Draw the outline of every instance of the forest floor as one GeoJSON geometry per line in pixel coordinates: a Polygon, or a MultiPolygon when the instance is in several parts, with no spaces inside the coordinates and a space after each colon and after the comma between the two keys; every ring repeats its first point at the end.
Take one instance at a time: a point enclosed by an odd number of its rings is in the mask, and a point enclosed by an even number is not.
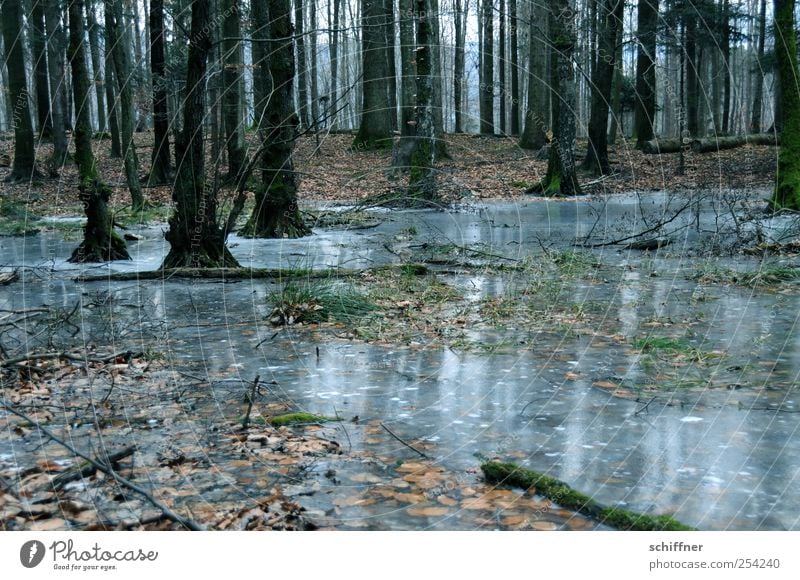
{"type": "MultiPolygon", "coordinates": [[[[422,437],[398,439],[377,418],[298,416],[285,425],[271,423],[276,416],[302,411],[290,400],[274,396],[269,382],[232,379],[231,369],[216,375],[168,364],[157,350],[119,350],[121,342],[94,339],[87,345],[78,331],[95,314],[114,324],[132,306],[119,300],[120,286],[102,292],[91,286],[81,299],[80,322],[72,307],[0,311],[3,356],[0,360],[0,401],[7,411],[0,422],[0,529],[178,529],[184,525],[167,517],[164,506],[205,527],[216,529],[319,529],[390,528],[395,513],[424,527],[451,529],[597,529],[603,526],[530,491],[486,484],[477,468],[454,470],[434,460],[438,446],[422,437]],[[107,466],[108,473],[91,468],[65,442],[107,466]],[[138,493],[118,478],[147,487],[149,495],[138,493]],[[387,510],[384,518],[369,517],[371,505],[387,510]],[[387,451],[387,441],[405,453],[404,460],[387,451]],[[106,464],[106,450],[128,453],[106,464]]],[[[645,370],[635,383],[613,368],[605,375],[558,369],[566,384],[588,380],[592,388],[618,400],[669,407],[716,405],[722,394],[742,391],[741,402],[795,413],[781,399],[750,389],[762,376],[731,357],[712,337],[713,303],[733,290],[796,296],[800,270],[794,262],[768,271],[759,268],[749,276],[727,269],[699,269],[679,279],[680,292],[670,292],[670,304],[690,304],[685,317],[651,316],[635,336],[624,336],[610,310],[616,282],[641,271],[648,285],[659,285],[659,273],[652,264],[602,264],[590,251],[546,247],[536,260],[493,256],[494,248],[432,245],[410,226],[383,246],[407,265],[370,268],[347,278],[274,288],[263,320],[275,325],[275,336],[289,325],[310,345],[346,341],[386,348],[429,349],[485,355],[537,352],[533,344],[559,344],[558,352],[544,366],[571,362],[566,350],[590,341],[599,351],[642,360],[645,370]],[[477,274],[496,281],[505,291],[492,296],[469,288],[477,274]]],[[[684,174],[677,175],[679,155],[650,156],[618,144],[610,156],[615,173],[603,180],[582,175],[586,193],[596,195],[637,191],[762,190],[770,186],[776,162],[775,148],[748,146],[715,154],[686,153],[684,174]]],[[[295,165],[301,176],[300,201],[314,207],[352,203],[397,190],[404,182],[391,171],[391,152],[351,151],[351,134],[301,139],[295,165]]],[[[543,177],[547,163],[509,139],[453,135],[446,137],[450,158],[440,162],[440,185],[463,200],[530,200],[524,191],[543,177]]],[[[4,186],[0,204],[12,234],[40,227],[37,216],[81,216],[75,167],[68,163],[55,178],[4,186]]],[[[96,147],[102,175],[115,189],[113,204],[123,219],[128,198],[120,159],[109,159],[107,140],[96,147]]],[[[171,210],[169,187],[148,188],[145,195],[156,207],[147,212],[148,221],[163,222],[171,210]]],[[[142,170],[147,170],[151,134],[136,135],[142,170]]],[[[37,273],[24,271],[19,276],[32,289],[37,273]]],[[[0,160],[13,144],[0,140],[0,160]]],[[[46,145],[39,150],[42,168],[49,151],[46,145]]],[[[226,325],[252,322],[227,319],[226,325]]]]}
{"type": "MultiPolygon", "coordinates": [[[[773,182],[777,159],[777,149],[767,146],[747,146],[715,153],[685,153],[683,174],[679,174],[679,154],[645,155],[626,142],[610,147],[610,160],[614,174],[601,179],[587,175],[580,176],[585,194],[603,194],[637,191],[715,189],[751,189],[768,187],[773,182]]],[[[442,159],[438,167],[439,186],[451,199],[476,200],[515,200],[531,198],[524,192],[544,177],[547,163],[536,152],[521,149],[515,139],[458,134],[445,136],[449,158],[442,159]]],[[[367,151],[352,149],[352,134],[329,134],[318,137],[306,136],[299,139],[295,157],[295,167],[300,177],[300,203],[316,204],[349,203],[392,192],[403,186],[404,178],[393,171],[391,150],[367,151]]],[[[69,161],[65,166],[58,169],[56,177],[37,179],[29,183],[3,184],[4,198],[23,204],[31,216],[82,215],[77,189],[77,170],[69,161]]],[[[96,141],[95,151],[101,174],[115,189],[111,205],[119,210],[127,205],[129,198],[121,159],[110,159],[110,141],[96,141]]],[[[135,134],[142,176],[147,174],[152,143],[152,132],[135,134]]],[[[171,204],[170,187],[162,186],[145,189],[146,198],[156,206],[171,204]]],[[[0,159],[7,163],[13,149],[13,140],[7,135],[0,139],[0,159]]],[[[37,163],[44,173],[51,146],[46,142],[37,149],[37,163]]],[[[208,170],[223,179],[225,170],[224,159],[216,164],[209,158],[208,170]]],[[[580,160],[586,149],[586,143],[579,140],[576,158],[580,160]]],[[[230,201],[234,192],[223,186],[222,201],[230,201]]],[[[248,133],[250,147],[255,147],[255,135],[248,133]]],[[[164,211],[153,216],[163,220],[169,212],[164,211]]],[[[9,171],[0,165],[0,179],[9,171]]]]}

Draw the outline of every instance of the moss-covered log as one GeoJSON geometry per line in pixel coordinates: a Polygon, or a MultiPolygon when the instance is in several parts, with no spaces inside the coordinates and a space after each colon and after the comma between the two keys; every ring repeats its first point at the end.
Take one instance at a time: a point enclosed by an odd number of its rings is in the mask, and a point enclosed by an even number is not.
{"type": "Polygon", "coordinates": [[[527,489],[534,488],[536,494],[543,496],[564,507],[588,516],[603,524],[622,530],[655,531],[685,531],[694,529],[667,515],[653,516],[641,514],[627,510],[602,505],[589,496],[575,490],[564,482],[540,473],[522,468],[512,463],[486,462],[480,466],[487,481],[491,483],[508,485],[527,489]]]}
{"type": "Polygon", "coordinates": [[[163,280],[171,278],[216,279],[229,280],[274,279],[280,281],[289,281],[319,279],[334,279],[360,275],[366,272],[374,272],[378,274],[384,274],[396,271],[405,275],[423,276],[431,272],[424,264],[409,263],[411,264],[388,265],[372,269],[350,269],[338,268],[314,270],[306,269],[290,269],[274,268],[262,269],[240,268],[170,268],[139,272],[120,272],[98,275],[86,275],[78,277],[75,281],[88,282],[163,280]]]}

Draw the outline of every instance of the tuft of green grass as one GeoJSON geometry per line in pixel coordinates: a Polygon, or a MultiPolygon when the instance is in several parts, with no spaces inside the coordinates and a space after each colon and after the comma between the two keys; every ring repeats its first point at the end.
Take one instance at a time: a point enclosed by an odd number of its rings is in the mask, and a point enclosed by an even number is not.
{"type": "Polygon", "coordinates": [[[773,285],[785,282],[790,282],[800,280],[800,267],[782,266],[774,266],[762,269],[756,272],[745,274],[742,277],[742,281],[749,286],[764,286],[773,285]]]}
{"type": "Polygon", "coordinates": [[[691,346],[684,341],[678,339],[666,337],[647,337],[642,339],[637,339],[634,343],[634,347],[644,352],[650,352],[663,351],[688,353],[693,350],[691,346]]]}
{"type": "Polygon", "coordinates": [[[25,204],[13,201],[0,196],[0,236],[20,236],[33,235],[39,232],[39,217],[31,214],[25,204]]]}

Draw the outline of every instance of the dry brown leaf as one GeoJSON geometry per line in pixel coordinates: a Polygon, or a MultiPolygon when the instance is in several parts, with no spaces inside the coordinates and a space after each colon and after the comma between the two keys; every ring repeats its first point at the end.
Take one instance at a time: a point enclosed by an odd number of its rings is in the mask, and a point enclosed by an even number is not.
{"type": "Polygon", "coordinates": [[[421,503],[425,501],[425,496],[421,494],[409,493],[395,493],[394,498],[401,502],[408,503],[416,504],[421,503]]]}
{"type": "Polygon", "coordinates": [[[445,507],[432,507],[413,507],[406,510],[409,515],[417,517],[438,517],[446,515],[451,511],[445,507]]]}
{"type": "Polygon", "coordinates": [[[32,522],[26,527],[31,531],[51,531],[66,530],[70,528],[65,520],[58,518],[50,518],[32,522]]]}

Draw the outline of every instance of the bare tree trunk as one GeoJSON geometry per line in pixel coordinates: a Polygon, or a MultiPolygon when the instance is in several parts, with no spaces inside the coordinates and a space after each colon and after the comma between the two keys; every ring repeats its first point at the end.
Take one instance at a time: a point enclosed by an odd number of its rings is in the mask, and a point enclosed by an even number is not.
{"type": "Polygon", "coordinates": [[[415,97],[416,89],[415,85],[416,71],[414,29],[414,0],[399,0],[400,16],[401,72],[401,122],[400,131],[402,136],[415,136],[415,97]]]}
{"type": "Polygon", "coordinates": [[[105,21],[107,36],[110,42],[109,46],[114,64],[114,76],[116,80],[118,93],[120,97],[120,113],[119,118],[121,143],[126,176],[134,210],[143,209],[144,201],[138,176],[138,158],[133,138],[134,124],[134,110],[131,83],[127,81],[132,73],[128,52],[129,40],[124,27],[119,24],[123,22],[123,13],[122,0],[105,0],[105,21]]]}
{"type": "Polygon", "coordinates": [[[653,139],[655,135],[654,131],[656,108],[656,67],[655,63],[658,17],[658,0],[639,0],[638,5],[637,43],[636,84],[636,98],[634,108],[634,137],[638,146],[653,139]]]}
{"type": "MultiPolygon", "coordinates": [[[[317,30],[318,26],[317,11],[317,0],[310,0],[310,23],[311,29],[309,37],[310,45],[310,57],[311,65],[310,70],[311,116],[311,127],[315,132],[318,131],[318,125],[320,116],[319,107],[318,67],[317,40],[317,30]]],[[[392,77],[388,80],[391,84],[392,77]]]]}
{"type": "Polygon", "coordinates": [[[750,133],[757,133],[761,131],[761,121],[763,102],[764,66],[765,36],[766,38],[766,0],[760,0],[760,5],[758,19],[758,24],[759,30],[758,34],[757,55],[755,77],[755,90],[752,105],[750,128],[750,133]]]}
{"type": "Polygon", "coordinates": [[[362,97],[363,101],[360,126],[353,144],[354,149],[371,149],[392,147],[391,126],[386,99],[386,79],[388,72],[384,31],[386,14],[383,5],[383,0],[361,0],[362,44],[362,97]]]}
{"type": "Polygon", "coordinates": [[[294,31],[296,38],[295,46],[297,65],[298,97],[298,113],[301,127],[310,127],[309,117],[306,62],[303,7],[305,0],[294,0],[295,14],[294,31]]]}
{"type": "Polygon", "coordinates": [[[332,117],[330,121],[332,128],[337,129],[339,128],[337,111],[342,107],[339,102],[338,87],[339,78],[338,74],[339,64],[339,51],[340,34],[339,30],[340,24],[340,20],[341,0],[333,0],[333,23],[332,42],[330,50],[331,70],[331,92],[329,104],[330,108],[329,113],[332,117]]]}
{"type": "Polygon", "coordinates": [[[92,148],[92,132],[89,107],[89,78],[84,50],[84,27],[83,0],[70,0],[68,9],[70,37],[69,44],[69,59],[72,71],[73,98],[76,105],[75,140],[75,159],[78,169],[80,181],[79,187],[81,200],[84,205],[87,222],[84,229],[84,239],[69,258],[70,262],[100,262],[130,258],[124,242],[113,230],[111,215],[107,209],[112,189],[103,182],[98,170],[92,148]]]}
{"type": "Polygon", "coordinates": [[[453,77],[455,126],[454,131],[461,134],[464,130],[462,116],[463,115],[462,108],[464,104],[465,72],[465,36],[468,4],[468,0],[464,0],[464,7],[462,13],[462,0],[454,0],[455,38],[454,70],[453,77]]]}
{"type": "Polygon", "coordinates": [[[270,40],[268,44],[269,69],[261,72],[267,76],[263,81],[271,97],[266,102],[262,127],[261,183],[256,195],[256,203],[251,216],[241,233],[246,236],[272,238],[297,238],[310,233],[299,212],[297,204],[297,178],[293,164],[293,153],[296,136],[296,123],[291,100],[294,71],[294,62],[291,35],[290,9],[289,0],[268,0],[270,40]]]}
{"type": "Polygon", "coordinates": [[[242,83],[243,53],[242,44],[240,40],[241,34],[239,0],[224,0],[222,7],[224,16],[222,23],[222,45],[223,55],[222,62],[223,66],[222,75],[223,90],[222,97],[223,120],[228,158],[228,179],[235,183],[239,180],[245,161],[244,115],[242,109],[242,83]]]}
{"type": "Polygon", "coordinates": [[[494,51],[493,46],[494,42],[493,29],[493,0],[482,0],[481,23],[482,32],[480,78],[481,80],[479,89],[480,99],[480,134],[494,135],[494,51]]]}
{"type": "Polygon", "coordinates": [[[100,35],[102,28],[98,21],[98,18],[94,2],[89,2],[86,7],[87,11],[87,25],[89,37],[91,60],[94,78],[93,78],[97,103],[98,130],[102,132],[108,131],[106,115],[105,94],[102,71],[103,66],[100,49],[100,35]]]}
{"type": "Polygon", "coordinates": [[[723,133],[729,134],[730,130],[731,94],[732,90],[731,83],[731,62],[730,45],[731,41],[730,12],[729,0],[724,0],[722,6],[722,44],[721,49],[722,65],[722,71],[724,75],[723,86],[723,95],[722,128],[723,133]]]}
{"type": "Polygon", "coordinates": [[[548,83],[546,56],[548,51],[547,42],[549,31],[547,24],[548,18],[548,10],[543,4],[531,5],[531,12],[529,27],[529,51],[527,108],[523,132],[520,138],[520,148],[538,150],[547,143],[546,134],[548,123],[547,105],[549,93],[554,89],[548,83]]]}
{"type": "Polygon", "coordinates": [[[53,129],[53,140],[54,150],[51,164],[54,168],[61,166],[65,161],[68,155],[63,103],[63,94],[66,90],[66,81],[63,55],[66,49],[64,29],[61,23],[62,10],[60,0],[46,0],[45,7],[46,30],[49,40],[47,44],[49,81],[51,90],[51,113],[53,129]]]}
{"type": "Polygon", "coordinates": [[[506,104],[508,99],[508,95],[506,91],[506,23],[505,0],[499,0],[499,32],[498,45],[499,83],[500,105],[499,109],[500,125],[500,132],[503,136],[507,135],[507,109],[506,104]]]}
{"type": "Polygon", "coordinates": [[[169,221],[169,229],[165,236],[171,247],[161,268],[182,267],[214,267],[239,266],[225,246],[224,235],[217,222],[217,199],[215,187],[209,187],[206,179],[204,147],[205,87],[207,62],[211,49],[211,36],[213,29],[210,12],[210,0],[192,0],[191,35],[188,48],[187,89],[184,104],[183,126],[176,144],[177,169],[178,173],[173,193],[175,210],[169,221]]]}
{"type": "Polygon", "coordinates": [[[531,190],[535,192],[541,192],[547,195],[560,195],[564,196],[579,195],[581,191],[577,178],[574,156],[575,136],[575,81],[572,68],[572,58],[575,41],[573,22],[575,18],[575,13],[568,0],[554,0],[551,5],[548,19],[550,32],[549,37],[551,47],[551,81],[553,89],[553,97],[551,103],[554,135],[549,154],[547,172],[543,181],[531,190]]]}
{"type": "Polygon", "coordinates": [[[168,95],[165,62],[164,37],[164,19],[163,0],[151,0],[151,4],[149,17],[150,23],[150,54],[153,94],[154,143],[151,158],[151,168],[147,185],[165,184],[169,182],[172,172],[169,138],[169,124],[168,95]]]}
{"type": "Polygon", "coordinates": [[[511,65],[511,121],[510,134],[516,136],[520,134],[520,107],[521,95],[519,82],[518,25],[519,27],[517,0],[509,0],[509,10],[511,21],[510,49],[511,65]]]}
{"type": "Polygon", "coordinates": [[[390,121],[392,132],[398,129],[397,74],[395,60],[395,27],[394,0],[384,0],[384,4],[386,13],[386,28],[385,33],[387,69],[387,101],[390,112],[390,121]]]}
{"type": "Polygon", "coordinates": [[[34,84],[36,92],[37,114],[37,131],[40,136],[49,137],[52,132],[52,121],[50,117],[50,110],[48,82],[47,57],[45,35],[45,21],[43,4],[42,0],[34,0],[30,14],[32,34],[32,54],[34,62],[34,84]]]}
{"type": "Polygon", "coordinates": [[[431,0],[415,0],[414,8],[415,12],[417,47],[416,51],[417,71],[416,102],[416,136],[411,157],[409,179],[409,197],[414,205],[433,202],[437,196],[434,166],[437,157],[436,132],[433,111],[433,86],[432,49],[438,45],[432,42],[431,19],[438,17],[432,6],[431,0]]]}
{"type": "Polygon", "coordinates": [[[113,158],[122,158],[122,148],[120,138],[120,129],[118,117],[118,109],[116,96],[114,66],[113,58],[110,49],[113,45],[109,38],[108,31],[106,29],[105,40],[105,82],[106,102],[108,109],[108,119],[109,131],[111,135],[111,147],[110,156],[113,158]]]}
{"type": "Polygon", "coordinates": [[[610,170],[608,158],[608,116],[616,59],[618,37],[621,31],[624,6],[624,0],[603,0],[599,6],[600,26],[597,55],[593,68],[592,84],[591,115],[589,125],[589,135],[588,151],[583,163],[584,168],[598,175],[607,174],[610,170]]]}
{"type": "Polygon", "coordinates": [[[701,80],[699,76],[699,69],[700,63],[697,57],[698,50],[697,41],[697,20],[695,14],[688,14],[685,20],[685,49],[684,54],[686,82],[686,99],[687,127],[692,138],[701,136],[700,114],[699,107],[699,95],[701,80]]]}
{"type": "Polygon", "coordinates": [[[6,179],[11,181],[28,180],[36,174],[35,164],[34,137],[30,107],[30,97],[27,83],[23,44],[23,35],[19,34],[23,27],[21,2],[5,0],[2,4],[1,20],[5,51],[5,66],[8,72],[9,94],[12,109],[10,122],[14,131],[14,156],[11,173],[6,179]]]}

